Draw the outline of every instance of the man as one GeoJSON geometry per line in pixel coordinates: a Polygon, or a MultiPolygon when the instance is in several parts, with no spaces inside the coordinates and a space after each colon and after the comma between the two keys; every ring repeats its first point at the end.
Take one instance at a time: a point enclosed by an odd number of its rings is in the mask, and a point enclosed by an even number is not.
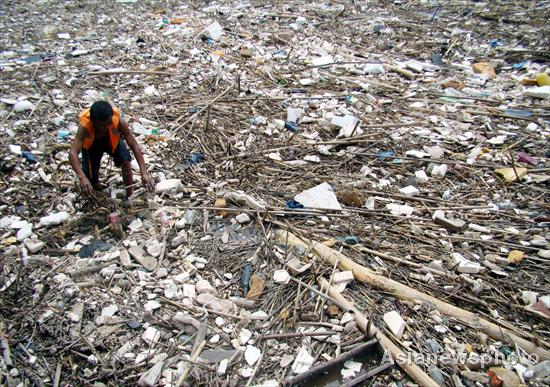
{"type": "Polygon", "coordinates": [[[89,195],[95,190],[100,190],[104,187],[99,183],[99,170],[103,154],[106,153],[113,157],[115,165],[122,168],[122,176],[128,198],[133,193],[133,175],[131,165],[131,156],[126,145],[132,150],[140,169],[142,182],[149,190],[153,190],[154,182],[147,171],[142,153],[136,140],[129,128],[127,122],[121,118],[119,110],[112,107],[107,101],[97,101],[90,108],[83,111],[79,114],[79,128],[70,150],[69,159],[71,166],[79,178],[79,188],[85,195],[89,195]],[[80,164],[78,156],[82,151],[82,165],[80,164]]]}

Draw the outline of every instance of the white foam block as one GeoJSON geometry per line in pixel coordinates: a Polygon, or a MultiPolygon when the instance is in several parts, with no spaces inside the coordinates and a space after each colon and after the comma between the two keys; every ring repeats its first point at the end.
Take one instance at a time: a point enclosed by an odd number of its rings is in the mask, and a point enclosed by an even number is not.
{"type": "Polygon", "coordinates": [[[406,324],[397,311],[392,311],[384,314],[383,319],[389,329],[396,337],[400,338],[403,334],[406,324]]]}

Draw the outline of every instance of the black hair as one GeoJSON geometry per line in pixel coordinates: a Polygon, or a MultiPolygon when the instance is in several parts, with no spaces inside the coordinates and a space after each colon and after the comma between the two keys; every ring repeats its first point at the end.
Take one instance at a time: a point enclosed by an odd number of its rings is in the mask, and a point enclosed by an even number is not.
{"type": "Polygon", "coordinates": [[[98,101],[93,103],[90,109],[90,117],[92,121],[100,121],[100,122],[108,120],[113,114],[113,110],[111,105],[105,101],[98,101]]]}

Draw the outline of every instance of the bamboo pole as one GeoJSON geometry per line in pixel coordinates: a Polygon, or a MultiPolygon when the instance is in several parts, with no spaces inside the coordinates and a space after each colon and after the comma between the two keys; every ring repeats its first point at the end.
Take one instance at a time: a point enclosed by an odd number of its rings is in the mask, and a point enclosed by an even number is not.
{"type": "MultiPolygon", "coordinates": [[[[393,359],[408,359],[406,354],[384,334],[372,324],[369,326],[367,317],[358,310],[353,303],[350,302],[323,278],[321,277],[318,282],[322,291],[327,291],[330,296],[338,301],[339,307],[347,311],[353,311],[358,328],[370,337],[372,335],[376,337],[385,350],[389,351],[393,359]]],[[[437,383],[417,365],[411,361],[398,361],[397,365],[415,381],[422,386],[433,387],[438,387],[437,383]]]]}
{"type": "Polygon", "coordinates": [[[489,336],[497,340],[504,340],[509,339],[531,354],[536,354],[542,360],[550,359],[550,351],[536,345],[530,341],[520,337],[510,330],[490,322],[475,314],[417,290],[375,273],[367,268],[354,262],[345,255],[330,248],[320,243],[301,239],[289,232],[278,229],[275,235],[279,242],[304,246],[307,250],[310,246],[313,252],[332,265],[338,260],[341,270],[352,270],[355,279],[391,293],[396,297],[407,300],[419,300],[431,302],[441,313],[469,325],[472,325],[489,336]]]}

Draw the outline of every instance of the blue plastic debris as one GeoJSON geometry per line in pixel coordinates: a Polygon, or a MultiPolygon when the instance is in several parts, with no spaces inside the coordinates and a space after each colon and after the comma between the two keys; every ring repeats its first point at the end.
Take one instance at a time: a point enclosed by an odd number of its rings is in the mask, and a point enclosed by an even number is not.
{"type": "Polygon", "coordinates": [[[383,161],[387,158],[396,156],[394,151],[381,151],[377,153],[378,159],[379,161],[383,161]]]}
{"type": "Polygon", "coordinates": [[[289,199],[286,201],[285,208],[292,209],[300,208],[304,208],[304,206],[300,203],[293,199],[289,199]]]}
{"type": "Polygon", "coordinates": [[[431,56],[432,63],[438,66],[443,67],[444,65],[443,58],[441,54],[436,53],[432,53],[431,56]]]}
{"type": "Polygon", "coordinates": [[[489,42],[489,43],[492,49],[493,47],[493,49],[499,46],[502,46],[503,44],[502,42],[497,39],[494,39],[489,42]]]}
{"type": "Polygon", "coordinates": [[[512,67],[514,69],[522,69],[528,66],[528,61],[524,61],[522,62],[513,64],[512,67]]]}
{"type": "Polygon", "coordinates": [[[344,100],[346,104],[346,106],[350,106],[354,104],[358,101],[358,98],[355,96],[350,96],[352,95],[344,97],[344,100]]]}
{"type": "Polygon", "coordinates": [[[22,155],[27,161],[31,163],[35,163],[38,161],[35,155],[28,151],[22,151],[22,155]]]}
{"type": "Polygon", "coordinates": [[[60,129],[57,133],[57,138],[60,139],[65,139],[69,136],[70,132],[68,130],[64,130],[60,129]]]}
{"type": "Polygon", "coordinates": [[[108,251],[112,246],[110,243],[104,242],[100,240],[94,239],[89,244],[82,246],[82,247],[79,252],[79,257],[84,258],[92,257],[93,256],[95,251],[108,251]]]}
{"type": "Polygon", "coordinates": [[[28,64],[39,62],[43,59],[41,55],[33,55],[25,58],[21,58],[21,60],[28,64]]]}
{"type": "Polygon", "coordinates": [[[285,128],[289,130],[294,133],[297,133],[299,130],[298,126],[296,123],[289,121],[285,121],[285,128]]]}
{"type": "Polygon", "coordinates": [[[245,296],[248,293],[249,289],[249,283],[251,276],[253,267],[251,263],[246,263],[243,268],[242,274],[241,277],[241,284],[243,288],[245,296]]]}
{"type": "Polygon", "coordinates": [[[528,118],[532,116],[533,114],[532,112],[523,110],[507,109],[506,109],[504,113],[507,115],[520,118],[528,118]]]}
{"type": "Polygon", "coordinates": [[[187,165],[191,166],[202,162],[206,159],[205,158],[204,154],[200,153],[192,153],[188,161],[187,160],[187,165]]]}

